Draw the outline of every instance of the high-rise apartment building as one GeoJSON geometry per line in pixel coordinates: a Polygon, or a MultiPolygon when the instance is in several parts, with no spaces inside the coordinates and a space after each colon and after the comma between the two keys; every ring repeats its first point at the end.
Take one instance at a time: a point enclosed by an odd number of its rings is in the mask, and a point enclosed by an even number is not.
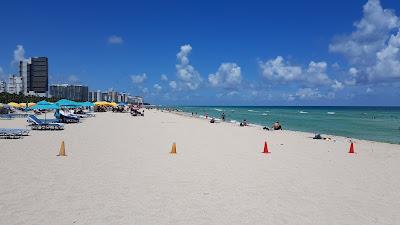
{"type": "Polygon", "coordinates": [[[27,90],[28,94],[32,94],[42,96],[47,96],[48,88],[48,58],[46,57],[34,57],[30,59],[30,63],[27,64],[27,90]]]}
{"type": "Polygon", "coordinates": [[[18,94],[23,93],[23,84],[22,77],[17,75],[10,75],[8,79],[7,90],[8,93],[14,94],[18,94]]]}
{"type": "Polygon", "coordinates": [[[89,93],[88,90],[88,86],[83,85],[79,85],[59,84],[52,84],[54,85],[50,85],[50,95],[53,97],[60,99],[66,99],[83,102],[84,101],[88,101],[88,97],[89,93]]]}

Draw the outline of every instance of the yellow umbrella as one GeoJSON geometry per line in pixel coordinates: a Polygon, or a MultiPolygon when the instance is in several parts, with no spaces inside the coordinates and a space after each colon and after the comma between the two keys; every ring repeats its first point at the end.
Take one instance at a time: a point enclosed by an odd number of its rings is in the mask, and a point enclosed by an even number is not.
{"type": "Polygon", "coordinates": [[[19,108],[21,106],[19,104],[14,102],[10,102],[9,104],[8,102],[8,105],[15,108],[19,108]]]}
{"type": "Polygon", "coordinates": [[[119,105],[115,102],[111,102],[110,105],[113,107],[115,107],[119,105]]]}

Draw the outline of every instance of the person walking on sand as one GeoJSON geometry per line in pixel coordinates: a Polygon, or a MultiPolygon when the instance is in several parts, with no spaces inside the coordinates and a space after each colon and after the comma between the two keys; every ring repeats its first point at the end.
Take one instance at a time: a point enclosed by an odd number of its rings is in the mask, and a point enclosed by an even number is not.
{"type": "Polygon", "coordinates": [[[221,116],[222,121],[225,121],[225,116],[224,111],[221,116]]]}

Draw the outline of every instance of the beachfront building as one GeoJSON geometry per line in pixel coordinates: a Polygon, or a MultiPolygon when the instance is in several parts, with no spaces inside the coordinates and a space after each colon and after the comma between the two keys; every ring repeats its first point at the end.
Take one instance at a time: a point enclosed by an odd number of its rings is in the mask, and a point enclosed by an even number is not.
{"type": "Polygon", "coordinates": [[[21,80],[22,88],[22,92],[26,95],[31,95],[43,97],[48,97],[48,57],[33,57],[25,61],[25,59],[20,61],[19,70],[19,76],[21,80]]]}
{"type": "Polygon", "coordinates": [[[17,75],[10,75],[8,79],[7,90],[8,93],[13,94],[18,94],[23,93],[23,84],[22,77],[17,75]]]}
{"type": "Polygon", "coordinates": [[[5,81],[0,81],[0,93],[7,92],[7,85],[5,81]]]}
{"type": "Polygon", "coordinates": [[[58,84],[54,84],[50,85],[50,95],[53,97],[60,99],[66,99],[83,102],[84,101],[88,101],[88,86],[82,85],[59,84],[58,84]]]}
{"type": "Polygon", "coordinates": [[[128,96],[128,103],[134,104],[137,105],[142,105],[143,103],[143,97],[141,96],[128,96]]]}
{"type": "Polygon", "coordinates": [[[120,93],[111,89],[112,90],[110,90],[106,92],[101,92],[100,90],[96,91],[90,91],[88,95],[89,98],[88,99],[93,102],[98,101],[118,102],[128,102],[128,94],[124,92],[120,93]]]}
{"type": "Polygon", "coordinates": [[[23,92],[26,96],[28,93],[28,65],[30,62],[30,60],[21,60],[19,66],[19,74],[22,79],[23,87],[23,92]]]}

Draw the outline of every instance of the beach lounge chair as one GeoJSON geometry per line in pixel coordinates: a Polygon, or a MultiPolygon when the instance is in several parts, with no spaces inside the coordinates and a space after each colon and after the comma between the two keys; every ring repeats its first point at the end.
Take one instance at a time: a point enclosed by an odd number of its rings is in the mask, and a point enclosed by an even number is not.
{"type": "Polygon", "coordinates": [[[34,115],[30,115],[29,117],[28,115],[28,120],[31,124],[29,125],[31,126],[33,130],[62,130],[64,129],[64,125],[59,123],[44,121],[43,121],[39,119],[35,116],[34,115]]]}
{"type": "Polygon", "coordinates": [[[0,138],[17,139],[24,137],[22,136],[27,136],[29,134],[29,130],[27,129],[8,128],[0,128],[0,138]]]}
{"type": "Polygon", "coordinates": [[[54,115],[58,120],[59,118],[62,123],[78,123],[80,120],[80,118],[76,116],[72,115],[69,115],[65,113],[61,110],[57,110],[54,114],[54,115]]]}

